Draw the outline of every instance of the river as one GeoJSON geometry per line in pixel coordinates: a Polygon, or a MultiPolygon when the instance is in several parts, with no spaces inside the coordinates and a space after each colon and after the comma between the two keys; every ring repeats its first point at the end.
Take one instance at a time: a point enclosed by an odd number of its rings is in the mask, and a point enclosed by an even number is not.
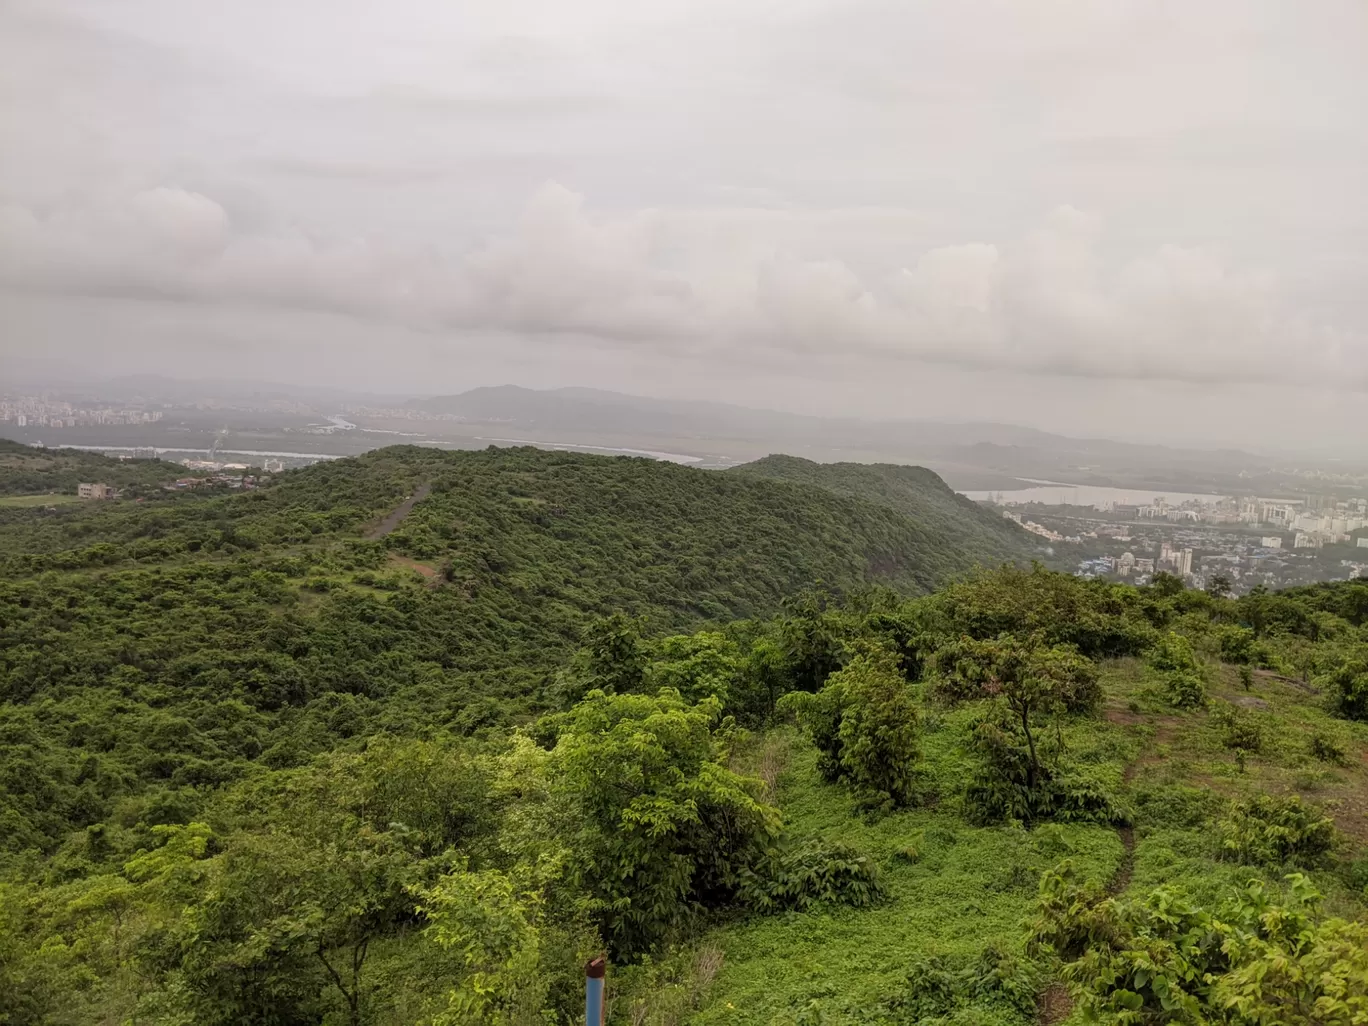
{"type": "MultiPolygon", "coordinates": [[[[211,450],[200,448],[144,446],[59,445],[58,448],[100,452],[135,452],[152,450],[159,457],[168,453],[191,453],[208,455],[211,450]]],[[[327,454],[275,451],[243,450],[219,448],[217,452],[220,456],[235,455],[322,460],[345,458],[338,454],[327,454]]]]}

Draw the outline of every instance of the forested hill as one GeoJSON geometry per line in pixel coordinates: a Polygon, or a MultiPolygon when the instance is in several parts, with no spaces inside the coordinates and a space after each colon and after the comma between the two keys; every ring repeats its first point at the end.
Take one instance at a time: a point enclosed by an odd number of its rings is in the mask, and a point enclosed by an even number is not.
{"type": "MultiPolygon", "coordinates": [[[[235,777],[253,760],[286,767],[332,746],[339,730],[352,737],[429,722],[465,728],[514,720],[547,705],[547,693],[590,622],[617,612],[644,617],[644,631],[656,635],[712,622],[773,614],[784,598],[820,584],[839,594],[880,582],[908,594],[923,593],[972,565],[964,548],[942,532],[890,508],[803,485],[685,468],[667,463],[520,448],[464,452],[397,446],[283,475],[271,486],[235,495],[183,493],[161,499],[91,503],[54,510],[8,509],[0,519],[0,699],[27,708],[9,741],[31,752],[36,778],[11,794],[9,844],[46,847],[74,822],[99,820],[119,793],[140,793],[151,781],[180,793],[235,777]],[[70,779],[68,750],[84,751],[96,731],[121,782],[102,798],[70,779]],[[388,515],[413,495],[423,496],[397,526],[379,538],[388,515]],[[153,755],[142,746],[150,736],[161,746],[153,755]]],[[[996,560],[1009,551],[978,550],[996,560]]]]}
{"type": "Polygon", "coordinates": [[[822,463],[787,455],[772,455],[732,469],[729,473],[814,486],[845,496],[853,497],[890,507],[940,535],[971,560],[988,564],[1005,556],[1021,559],[1042,558],[1042,546],[1021,528],[951,489],[936,473],[923,467],[893,464],[822,463]]]}

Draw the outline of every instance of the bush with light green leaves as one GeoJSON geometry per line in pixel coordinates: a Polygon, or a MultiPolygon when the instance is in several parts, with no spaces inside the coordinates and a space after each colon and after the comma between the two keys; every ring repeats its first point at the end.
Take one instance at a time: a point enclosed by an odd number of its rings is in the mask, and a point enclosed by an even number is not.
{"type": "Polygon", "coordinates": [[[1368,924],[1321,916],[1322,895],[1304,875],[1289,875],[1286,894],[1253,880],[1216,911],[1198,907],[1166,887],[1134,899],[1109,897],[1099,886],[1079,885],[1069,863],[1043,877],[1037,916],[1032,925],[1031,948],[1035,954],[1062,960],[1063,974],[1085,1016],[1125,1026],[1172,1023],[1193,1026],[1357,1026],[1368,1021],[1368,924]]]}

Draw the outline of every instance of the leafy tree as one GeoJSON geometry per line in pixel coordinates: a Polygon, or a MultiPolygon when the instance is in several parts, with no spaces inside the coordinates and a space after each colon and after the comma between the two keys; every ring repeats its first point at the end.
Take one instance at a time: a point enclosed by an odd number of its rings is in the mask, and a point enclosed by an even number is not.
{"type": "Polygon", "coordinates": [[[1343,657],[1326,673],[1317,682],[1330,693],[1336,712],[1347,719],[1358,720],[1368,720],[1368,649],[1359,649],[1343,657]]]}
{"type": "Polygon", "coordinates": [[[645,687],[649,658],[648,650],[642,639],[642,621],[618,612],[608,617],[589,622],[583,633],[583,645],[569,674],[562,686],[565,696],[571,701],[576,701],[593,689],[610,694],[622,694],[642,691],[645,687]]]}
{"type": "Polygon", "coordinates": [[[649,686],[653,688],[670,688],[677,691],[688,701],[696,703],[707,698],[715,698],[726,708],[738,693],[743,669],[739,645],[720,632],[702,632],[693,635],[680,635],[664,638],[653,646],[653,658],[647,674],[649,686]]]}
{"type": "Polygon", "coordinates": [[[778,700],[787,691],[790,680],[787,656],[778,640],[766,634],[758,637],[754,640],[745,659],[734,702],[737,714],[747,722],[764,722],[773,716],[778,700]]]}
{"type": "Polygon", "coordinates": [[[911,804],[915,798],[918,749],[918,720],[911,694],[891,652],[876,648],[856,656],[847,666],[831,675],[819,693],[793,692],[780,702],[781,708],[792,709],[804,730],[822,752],[819,767],[828,780],[845,780],[862,800],[877,806],[899,807],[911,804]]]}
{"type": "Polygon", "coordinates": [[[1185,584],[1180,576],[1164,571],[1159,571],[1152,576],[1151,586],[1156,593],[1166,598],[1172,598],[1185,590],[1185,584]]]}
{"type": "Polygon", "coordinates": [[[840,667],[845,659],[844,628],[835,612],[830,609],[831,596],[823,591],[808,591],[783,603],[784,613],[779,622],[779,638],[787,660],[791,689],[812,692],[819,690],[830,675],[840,667]]]}
{"type": "Polygon", "coordinates": [[[979,770],[965,794],[975,817],[988,821],[1012,818],[1028,821],[1048,817],[1112,820],[1120,816],[1107,794],[1094,784],[1072,779],[1061,764],[1062,742],[1057,729],[1054,737],[1037,738],[1037,729],[1069,710],[1095,708],[1098,697],[1096,666],[1069,646],[1043,647],[1037,639],[1024,640],[1007,635],[989,642],[964,638],[939,650],[934,658],[933,694],[948,702],[991,701],[988,713],[975,725],[972,746],[980,758],[979,770]]]}
{"type": "Polygon", "coordinates": [[[927,624],[945,639],[967,636],[976,640],[991,640],[1005,634],[1021,637],[1038,636],[1044,645],[1073,644],[1088,658],[1138,655],[1153,642],[1154,632],[1138,590],[1054,573],[1035,563],[1028,571],[1011,565],[993,571],[977,570],[966,579],[945,587],[926,601],[927,624]]]}
{"type": "Polygon", "coordinates": [[[542,1021],[542,1012],[550,991],[548,977],[541,972],[540,897],[535,891],[521,891],[507,874],[494,870],[475,872],[462,870],[446,875],[421,892],[421,911],[428,923],[424,934],[431,942],[456,956],[459,969],[455,986],[450,990],[445,1008],[433,1020],[434,1026],[505,1026],[542,1021]]]}
{"type": "Polygon", "coordinates": [[[32,898],[27,889],[14,884],[0,882],[0,1023],[9,1024],[37,1023],[46,1021],[49,1012],[58,1001],[61,991],[27,939],[34,929],[31,906],[32,898]]]}
{"type": "Polygon", "coordinates": [[[1213,574],[1207,579],[1205,591],[1216,598],[1226,598],[1232,593],[1233,585],[1229,576],[1221,574],[1213,574]]]}
{"type": "Polygon", "coordinates": [[[309,1022],[319,1016],[321,995],[331,988],[343,1004],[347,1023],[360,1026],[367,997],[364,972],[371,942],[415,909],[408,887],[415,882],[413,861],[388,836],[348,821],[338,822],[325,810],[298,809],[302,821],[294,832],[239,835],[218,862],[209,892],[188,918],[182,971],[197,1022],[251,1023],[263,1026],[309,1022]]]}
{"type": "Polygon", "coordinates": [[[761,783],[728,770],[721,736],[713,732],[721,708],[714,698],[692,706],[667,689],[656,696],[591,693],[568,716],[554,752],[557,782],[574,811],[574,823],[567,825],[574,883],[593,898],[593,908],[613,951],[624,956],[649,950],[683,922],[693,906],[719,903],[734,894],[742,873],[779,829],[778,813],[759,799],[761,783]]]}
{"type": "Polygon", "coordinates": [[[938,651],[934,659],[937,674],[931,689],[940,699],[956,702],[985,699],[1001,702],[1011,713],[1013,727],[1027,747],[1024,786],[1032,789],[1047,775],[1031,721],[1038,717],[1047,717],[1072,708],[1087,709],[1095,706],[1099,696],[1096,667],[1072,648],[1060,646],[1046,648],[1035,639],[1024,641],[1010,635],[987,642],[964,638],[938,651]]]}

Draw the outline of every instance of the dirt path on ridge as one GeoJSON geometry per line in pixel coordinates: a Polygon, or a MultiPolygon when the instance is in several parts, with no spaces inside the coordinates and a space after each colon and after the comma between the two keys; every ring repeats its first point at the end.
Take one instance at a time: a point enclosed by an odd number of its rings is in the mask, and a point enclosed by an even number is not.
{"type": "Polygon", "coordinates": [[[379,540],[393,532],[411,511],[416,504],[428,496],[431,491],[431,483],[424,483],[410,496],[383,519],[380,524],[366,535],[366,540],[379,540]]]}

